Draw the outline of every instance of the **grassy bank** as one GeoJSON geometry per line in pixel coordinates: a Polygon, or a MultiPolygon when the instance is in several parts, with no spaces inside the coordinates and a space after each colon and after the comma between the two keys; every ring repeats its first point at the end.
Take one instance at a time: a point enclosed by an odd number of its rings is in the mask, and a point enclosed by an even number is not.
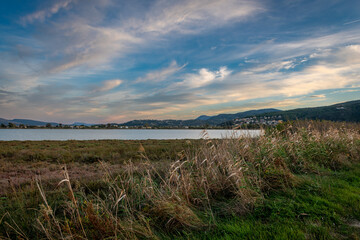
{"type": "Polygon", "coordinates": [[[178,152],[182,151],[185,147],[195,148],[199,145],[199,141],[193,140],[157,140],[135,141],[101,140],[97,141],[6,141],[0,142],[0,195],[6,193],[12,186],[23,189],[29,186],[36,174],[41,175],[43,180],[55,182],[61,180],[63,176],[61,170],[65,163],[73,180],[90,180],[94,178],[101,178],[103,175],[103,168],[100,162],[103,162],[111,166],[112,172],[116,173],[126,167],[126,162],[131,162],[138,165],[143,164],[143,159],[139,150],[140,145],[145,148],[149,159],[155,164],[163,163],[168,164],[176,158],[178,152]]]}
{"type": "Polygon", "coordinates": [[[360,139],[359,124],[346,125],[334,123],[297,122],[292,124],[285,124],[268,131],[263,137],[219,140],[187,141],[102,141],[42,142],[1,142],[1,163],[5,165],[15,162],[19,168],[27,164],[49,164],[54,168],[66,165],[61,171],[62,178],[55,181],[44,179],[43,175],[38,173],[33,181],[11,186],[1,197],[0,217],[0,234],[3,238],[46,239],[175,239],[356,239],[360,238],[360,139]],[[99,173],[83,181],[81,175],[74,178],[70,168],[75,166],[82,168],[93,166],[99,173]],[[28,159],[33,154],[40,157],[28,159]]]}

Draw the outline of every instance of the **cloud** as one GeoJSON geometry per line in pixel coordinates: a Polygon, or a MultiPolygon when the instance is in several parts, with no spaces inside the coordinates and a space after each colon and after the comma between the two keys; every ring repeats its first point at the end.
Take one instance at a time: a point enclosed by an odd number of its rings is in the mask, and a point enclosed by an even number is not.
{"type": "MultiPolygon", "coordinates": [[[[269,67],[267,71],[254,71],[252,68],[245,71],[240,71],[229,74],[223,74],[229,70],[223,68],[223,71],[211,71],[208,69],[200,69],[198,73],[185,75],[185,79],[173,87],[172,91],[177,94],[197,93],[189,96],[188,100],[192,104],[175,104],[171,106],[178,107],[183,112],[187,113],[194,109],[213,109],[207,111],[214,112],[227,107],[225,106],[234,105],[240,101],[248,101],[266,98],[284,98],[289,100],[280,100],[270,106],[286,107],[300,105],[294,100],[294,96],[298,98],[318,91],[350,87],[357,83],[360,76],[360,52],[357,45],[352,45],[338,48],[330,52],[327,58],[319,57],[313,64],[296,71],[282,71],[282,68],[276,67],[269,67]],[[195,93],[194,88],[200,88],[195,93]]],[[[322,94],[312,95],[320,100],[326,97],[322,94]]],[[[171,109],[167,113],[164,108],[163,115],[172,114],[171,109]]],[[[287,64],[279,64],[283,66],[287,64]]]]}
{"type": "Polygon", "coordinates": [[[165,68],[160,70],[152,71],[148,73],[143,77],[138,78],[135,82],[142,82],[151,83],[160,82],[165,80],[169,77],[181,70],[186,66],[186,64],[179,66],[176,61],[172,61],[169,66],[165,68]]]}
{"type": "Polygon", "coordinates": [[[360,31],[348,30],[321,36],[310,37],[310,38],[294,41],[282,43],[274,43],[264,50],[268,52],[274,53],[278,50],[278,54],[291,53],[292,57],[304,55],[308,54],[313,51],[318,49],[323,50],[321,49],[340,47],[338,46],[355,42],[360,43],[360,31]]]}
{"type": "MultiPolygon", "coordinates": [[[[165,88],[158,92],[154,92],[152,88],[140,90],[135,88],[126,90],[109,91],[120,85],[122,81],[118,79],[104,81],[101,86],[93,90],[94,95],[84,96],[80,98],[66,98],[62,100],[73,108],[65,108],[67,112],[77,112],[75,116],[85,117],[97,112],[97,116],[122,116],[126,115],[130,118],[160,118],[188,112],[192,110],[206,107],[211,108],[213,112],[217,111],[226,104],[271,97],[284,98],[289,100],[280,100],[270,105],[284,107],[298,104],[288,97],[300,97],[321,90],[343,88],[358,82],[360,74],[360,47],[353,45],[335,49],[329,52],[329,57],[322,57],[314,58],[317,62],[300,70],[294,71],[282,71],[283,67],[291,65],[292,60],[278,63],[267,67],[267,71],[256,71],[257,68],[234,72],[224,66],[215,71],[203,67],[195,73],[185,74],[183,80],[175,84],[170,85],[171,90],[165,88]],[[77,101],[82,101],[83,107],[78,104],[71,105],[77,101]]],[[[52,103],[58,101],[59,95],[54,94],[52,103]]],[[[37,100],[46,101],[38,92],[37,100]]],[[[312,95],[319,99],[323,99],[322,95],[312,95]]],[[[52,91],[46,90],[52,95],[52,91]]]]}
{"type": "Polygon", "coordinates": [[[53,73],[61,72],[73,68],[81,66],[94,67],[96,66],[98,70],[102,70],[101,66],[109,63],[113,58],[125,56],[124,54],[131,51],[134,45],[142,43],[141,39],[120,29],[105,27],[95,27],[82,23],[69,23],[69,27],[59,33],[55,33],[54,38],[58,37],[63,39],[63,43],[58,43],[57,39],[48,47],[55,48],[55,43],[59,49],[54,57],[53,61],[46,65],[45,64],[45,69],[49,69],[48,72],[53,73]],[[58,35],[63,34],[69,36],[69,38],[64,38],[58,35]]]}
{"type": "Polygon", "coordinates": [[[169,94],[162,93],[158,94],[154,94],[154,95],[139,97],[141,98],[130,100],[134,103],[145,104],[151,104],[152,106],[157,105],[159,106],[159,103],[164,105],[173,104],[177,105],[178,104],[183,104],[192,102],[196,97],[193,93],[169,94]]]}
{"type": "Polygon", "coordinates": [[[103,92],[111,90],[115,88],[121,84],[122,84],[123,81],[119,79],[113,79],[111,80],[107,80],[102,82],[102,86],[98,87],[92,90],[94,91],[91,92],[103,92]]]}
{"type": "MultiPolygon", "coordinates": [[[[26,23],[33,23],[36,28],[27,39],[22,40],[23,44],[27,47],[41,50],[37,55],[27,61],[35,61],[46,58],[46,61],[39,61],[39,71],[43,75],[52,75],[67,72],[70,70],[80,70],[84,75],[84,69],[101,72],[105,69],[109,69],[112,65],[111,60],[118,58],[124,57],[126,53],[133,51],[135,46],[142,43],[142,39],[121,24],[111,24],[102,22],[106,16],[114,1],[110,0],[95,1],[95,0],[80,1],[74,0],[62,0],[51,7],[26,16],[23,18],[26,23]],[[69,10],[60,15],[53,21],[34,21],[46,18],[52,19],[52,16],[64,8],[69,10]]],[[[113,10],[120,8],[117,3],[113,10]]]]}
{"type": "Polygon", "coordinates": [[[324,55],[336,48],[352,44],[360,44],[360,31],[351,29],[329,33],[323,33],[316,32],[312,35],[304,34],[296,38],[298,40],[291,40],[275,39],[267,40],[263,42],[255,44],[241,44],[239,49],[233,50],[229,53],[226,53],[222,56],[218,56],[218,59],[222,59],[227,61],[245,58],[250,58],[261,55],[263,59],[271,58],[269,60],[278,62],[293,58],[308,56],[311,58],[320,55],[324,55]]]}
{"type": "Polygon", "coordinates": [[[35,21],[43,21],[47,18],[49,18],[57,13],[62,9],[64,9],[68,8],[71,3],[75,1],[73,0],[63,0],[57,2],[52,6],[49,8],[35,12],[31,14],[24,16],[21,20],[21,21],[23,24],[32,23],[35,21]]]}
{"type": "Polygon", "coordinates": [[[354,20],[349,22],[344,23],[344,25],[352,24],[355,23],[360,22],[360,19],[356,19],[358,20],[354,20]]]}
{"type": "Polygon", "coordinates": [[[16,98],[18,94],[14,92],[5,91],[0,89],[0,106],[9,105],[14,104],[12,103],[16,101],[16,98]]]}
{"type": "MultiPolygon", "coordinates": [[[[286,72],[282,72],[275,68],[273,71],[267,72],[252,71],[252,69],[231,75],[231,79],[224,81],[221,95],[226,96],[225,99],[243,100],[275,96],[299,96],[308,94],[320,90],[332,89],[348,87],[357,82],[360,76],[360,50],[359,45],[352,45],[339,48],[330,52],[327,58],[319,57],[316,62],[298,71],[286,72]]],[[[218,88],[221,86],[214,86],[218,88]]]]}
{"type": "Polygon", "coordinates": [[[323,94],[318,94],[320,95],[314,95],[308,96],[311,98],[325,98],[327,97],[323,94]]]}
{"type": "Polygon", "coordinates": [[[360,89],[345,89],[343,90],[337,90],[330,93],[330,94],[334,94],[345,93],[356,92],[360,91],[360,89]]]}
{"type": "Polygon", "coordinates": [[[261,65],[256,67],[257,68],[252,68],[251,71],[260,72],[271,71],[275,71],[284,70],[282,69],[288,70],[293,68],[297,65],[294,60],[288,60],[286,61],[281,61],[268,64],[261,65]]]}
{"type": "Polygon", "coordinates": [[[266,10],[258,1],[238,0],[224,0],[220,1],[214,0],[200,0],[194,1],[190,0],[180,1],[169,1],[161,0],[156,3],[146,16],[144,21],[139,22],[135,22],[135,27],[139,28],[141,32],[162,34],[166,34],[174,31],[184,33],[198,33],[199,30],[202,30],[221,26],[230,22],[234,22],[244,20],[253,15],[266,10]]]}
{"type": "Polygon", "coordinates": [[[198,73],[185,75],[185,79],[181,82],[176,84],[176,85],[181,87],[182,86],[192,88],[198,88],[212,83],[217,81],[221,81],[225,79],[228,75],[230,75],[232,71],[228,70],[226,66],[222,66],[224,67],[220,67],[218,71],[210,71],[209,69],[203,68],[198,71],[198,73]]]}
{"type": "Polygon", "coordinates": [[[337,53],[333,56],[332,57],[334,63],[337,63],[338,61],[338,64],[344,65],[348,63],[351,64],[355,62],[360,62],[360,45],[356,44],[352,44],[354,45],[350,45],[340,48],[340,50],[336,52],[337,53]]]}
{"type": "Polygon", "coordinates": [[[145,48],[174,35],[168,35],[173,32],[181,35],[192,34],[198,34],[202,31],[220,27],[240,21],[244,21],[256,14],[265,10],[258,1],[238,0],[228,0],[218,1],[214,0],[182,1],[170,1],[158,0],[153,3],[143,12],[135,12],[130,15],[114,0],[84,2],[73,0],[63,0],[48,8],[23,17],[24,22],[38,24],[40,33],[35,34],[37,41],[37,47],[41,47],[47,57],[47,64],[44,64],[42,71],[53,74],[80,67],[90,68],[95,66],[101,71],[102,67],[111,68],[112,60],[123,57],[127,54],[139,51],[141,48],[145,48]],[[107,12],[115,11],[127,17],[121,20],[114,20],[110,23],[106,22],[107,12]],[[46,18],[50,18],[62,9],[69,9],[54,22],[43,22],[46,18]]]}
{"type": "MultiPolygon", "coordinates": [[[[224,66],[214,70],[207,68],[198,69],[195,73],[184,74],[181,81],[155,91],[151,88],[138,89],[135,85],[125,85],[128,88],[114,89],[123,82],[119,78],[105,81],[91,92],[63,85],[55,85],[39,86],[14,97],[11,102],[0,101],[0,108],[10,115],[19,110],[26,116],[30,116],[36,112],[36,116],[43,116],[45,120],[49,120],[64,116],[71,116],[71,120],[76,118],[82,121],[89,119],[93,121],[104,121],[104,119],[115,119],[119,122],[136,118],[168,118],[172,116],[178,118],[190,117],[193,109],[209,109],[208,113],[226,110],[246,109],[245,105],[241,107],[237,102],[246,101],[254,101],[265,98],[285,98],[285,100],[274,101],[270,106],[286,107],[291,106],[297,106],[299,101],[295,101],[294,99],[323,90],[343,88],[349,88],[356,85],[360,76],[360,45],[351,45],[328,51],[327,56],[319,55],[311,59],[314,63],[299,70],[282,71],[284,66],[292,65],[286,62],[298,63],[293,59],[267,66],[266,71],[256,71],[257,67],[241,70],[230,70],[224,66]]],[[[6,90],[0,93],[6,99],[10,99],[6,90]]],[[[324,99],[321,94],[316,94],[314,99],[324,99]]],[[[168,66],[176,68],[174,63],[168,66]]],[[[258,105],[250,105],[254,108],[258,105]]],[[[156,76],[151,74],[146,76],[156,76]]]]}
{"type": "MultiPolygon", "coordinates": [[[[172,91],[165,90],[161,93],[152,94],[150,89],[136,96],[132,93],[127,97],[107,105],[111,110],[115,105],[114,115],[122,116],[126,113],[134,118],[154,118],[159,119],[174,116],[190,117],[193,109],[207,109],[208,114],[230,111],[237,111],[259,107],[276,107],[287,108],[291,106],[303,106],[305,101],[304,96],[322,90],[343,88],[357,83],[360,75],[360,60],[359,56],[360,52],[357,46],[346,46],[331,51],[328,58],[318,57],[316,63],[296,71],[284,71],[278,67],[269,67],[267,71],[252,71],[254,70],[232,72],[225,67],[221,67],[216,71],[212,71],[206,68],[201,69],[196,73],[184,75],[184,80],[172,86],[172,91]],[[251,102],[270,97],[282,100],[264,102],[257,104],[251,102]],[[249,108],[237,103],[243,101],[250,102],[249,108]],[[194,92],[194,88],[201,89],[194,92]]],[[[317,100],[324,100],[326,95],[318,94],[311,97],[317,100]]],[[[106,97],[108,103],[110,98],[106,97]]],[[[283,66],[288,64],[279,64],[283,66]]]]}

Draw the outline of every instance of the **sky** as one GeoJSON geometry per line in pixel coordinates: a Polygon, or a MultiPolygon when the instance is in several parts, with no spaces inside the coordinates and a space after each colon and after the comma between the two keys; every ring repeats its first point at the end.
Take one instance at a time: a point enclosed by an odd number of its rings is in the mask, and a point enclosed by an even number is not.
{"type": "Polygon", "coordinates": [[[202,115],[214,115],[222,113],[234,113],[253,109],[274,108],[284,110],[305,107],[323,106],[341,102],[360,99],[360,1],[353,0],[126,0],[12,0],[1,2],[0,10],[0,117],[8,119],[23,118],[66,123],[79,122],[93,123],[124,122],[135,119],[192,119],[202,115]]]}

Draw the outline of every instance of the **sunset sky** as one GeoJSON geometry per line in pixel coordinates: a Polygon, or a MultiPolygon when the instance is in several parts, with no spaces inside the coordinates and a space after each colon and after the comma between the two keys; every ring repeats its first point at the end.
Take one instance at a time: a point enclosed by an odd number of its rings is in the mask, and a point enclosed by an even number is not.
{"type": "Polygon", "coordinates": [[[76,121],[91,123],[123,122],[134,119],[190,119],[205,114],[233,113],[252,109],[269,108],[287,109],[328,105],[360,98],[360,1],[354,0],[187,0],[180,1],[169,0],[8,0],[0,2],[0,118],[22,118],[69,123],[76,121]]]}

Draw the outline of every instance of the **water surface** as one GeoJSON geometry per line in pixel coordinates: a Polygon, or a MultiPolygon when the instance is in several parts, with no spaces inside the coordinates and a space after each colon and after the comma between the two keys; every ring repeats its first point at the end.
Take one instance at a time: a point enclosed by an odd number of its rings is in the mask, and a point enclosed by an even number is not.
{"type": "Polygon", "coordinates": [[[232,137],[247,136],[255,137],[261,134],[261,130],[205,130],[207,131],[196,129],[0,129],[0,140],[4,141],[21,140],[93,140],[108,139],[131,140],[164,139],[200,139],[205,137],[215,139],[232,137]]]}

